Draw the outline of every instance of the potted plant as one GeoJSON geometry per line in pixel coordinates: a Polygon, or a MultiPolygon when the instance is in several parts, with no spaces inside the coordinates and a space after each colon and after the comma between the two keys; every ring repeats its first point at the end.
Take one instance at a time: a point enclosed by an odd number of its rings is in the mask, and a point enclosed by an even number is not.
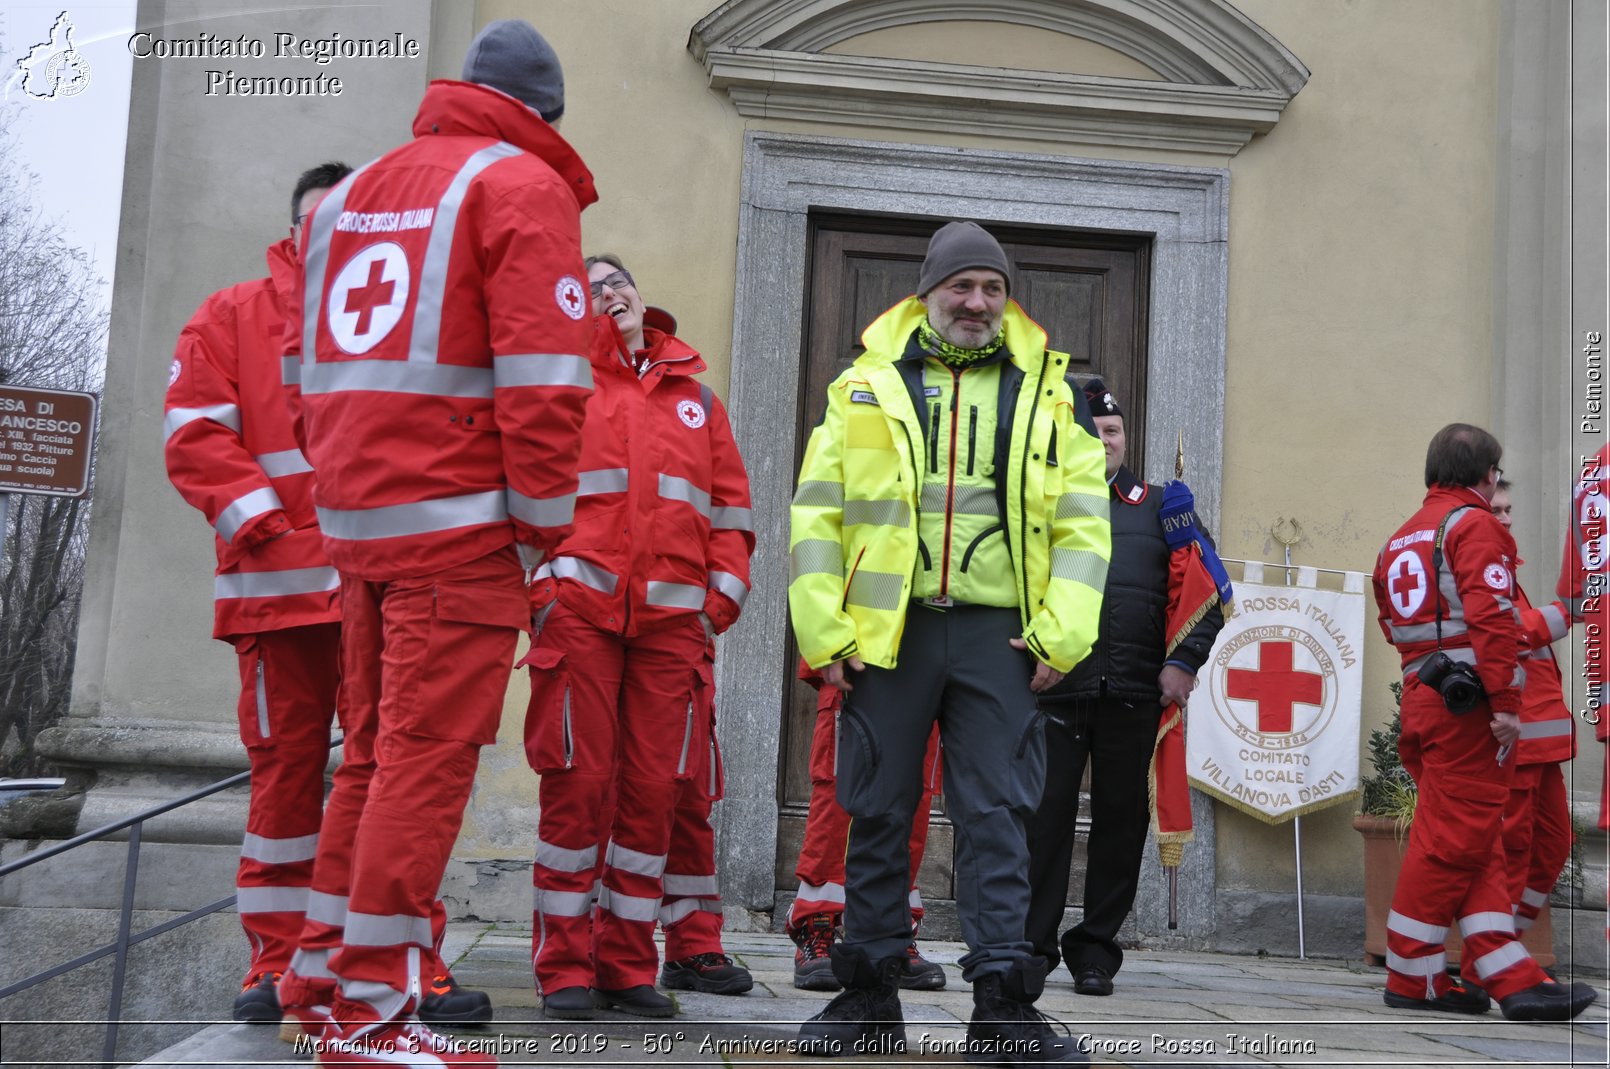
{"type": "MultiPolygon", "coordinates": [[[[1367,742],[1373,774],[1361,780],[1361,810],[1352,823],[1364,839],[1365,871],[1365,959],[1372,964],[1384,965],[1386,952],[1386,923],[1419,797],[1415,783],[1401,763],[1400,750],[1402,683],[1396,680],[1389,686],[1394,696],[1394,710],[1388,725],[1371,731],[1367,742]]],[[[1550,909],[1545,903],[1538,918],[1523,936],[1523,946],[1546,968],[1555,964],[1550,909]]],[[[1449,965],[1458,965],[1463,945],[1456,926],[1451,927],[1447,943],[1449,965]]]]}

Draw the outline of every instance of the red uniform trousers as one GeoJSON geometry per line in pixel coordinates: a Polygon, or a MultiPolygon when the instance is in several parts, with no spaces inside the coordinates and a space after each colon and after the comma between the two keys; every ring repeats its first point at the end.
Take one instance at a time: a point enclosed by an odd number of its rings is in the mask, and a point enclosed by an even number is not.
{"type": "Polygon", "coordinates": [[[663,881],[678,799],[684,785],[704,762],[711,677],[702,624],[693,613],[664,630],[628,638],[601,630],[560,602],[552,607],[525,663],[532,667],[532,695],[525,726],[526,756],[540,776],[538,840],[533,875],[533,968],[539,993],[581,985],[613,990],[654,983],[659,958],[652,938],[663,897],[663,881]],[[606,825],[611,794],[616,799],[612,822],[606,825]]]}
{"type": "Polygon", "coordinates": [[[1550,895],[1570,855],[1572,836],[1568,799],[1560,763],[1519,765],[1515,771],[1503,819],[1503,836],[1509,892],[1514,912],[1516,932],[1525,932],[1537,918],[1550,895]]]}
{"type": "MultiPolygon", "coordinates": [[[[835,767],[837,717],[844,696],[840,690],[824,685],[819,689],[817,718],[813,730],[810,766],[812,789],[802,846],[795,873],[800,882],[786,925],[787,932],[798,931],[812,914],[828,913],[840,924],[845,905],[844,875],[846,845],[851,818],[837,801],[835,767]]],[[[924,765],[925,789],[914,815],[909,847],[911,871],[910,905],[914,932],[925,912],[916,884],[928,833],[932,797],[940,792],[941,772],[937,723],[930,737],[924,765]]]]}
{"type": "Polygon", "coordinates": [[[665,935],[665,960],[677,961],[705,953],[722,953],[723,908],[716,868],[715,835],[710,819],[714,802],[723,797],[724,777],[715,731],[715,707],[711,699],[706,727],[707,743],[702,747],[703,761],[693,775],[681,785],[675,810],[665,873],[659,922],[665,935]]]}
{"type": "Polygon", "coordinates": [[[234,639],[242,684],[238,708],[240,736],[246,747],[251,769],[251,794],[236,883],[238,914],[253,951],[246,981],[264,972],[283,972],[288,968],[303,925],[319,836],[324,796],[324,777],[339,680],[339,624],[327,623],[249,634],[234,639]]]}
{"type": "Polygon", "coordinates": [[[348,731],[316,865],[303,942],[281,996],[286,1005],[315,1004],[321,980],[337,979],[341,988],[333,1009],[338,1021],[394,1021],[410,1014],[439,968],[435,950],[445,916],[435,898],[470,795],[480,747],[494,741],[519,632],[530,618],[522,571],[512,545],[484,557],[428,576],[382,582],[343,576],[342,700],[348,731]]]}
{"type": "Polygon", "coordinates": [[[1419,801],[1387,924],[1388,989],[1411,998],[1433,998],[1449,988],[1444,941],[1456,920],[1475,976],[1494,998],[1501,999],[1549,979],[1516,939],[1504,862],[1501,827],[1514,764],[1499,765],[1486,704],[1462,716],[1449,713],[1436,692],[1413,679],[1404,684],[1400,754],[1419,791],[1419,801]]]}

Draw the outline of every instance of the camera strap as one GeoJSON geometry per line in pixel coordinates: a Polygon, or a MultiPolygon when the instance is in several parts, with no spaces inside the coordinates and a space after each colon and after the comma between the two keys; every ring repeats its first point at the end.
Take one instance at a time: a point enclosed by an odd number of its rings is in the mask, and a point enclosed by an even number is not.
{"type": "Polygon", "coordinates": [[[1469,505],[1460,505],[1450,510],[1444,517],[1439,525],[1434,542],[1432,555],[1433,573],[1433,582],[1436,588],[1435,613],[1435,627],[1438,652],[1442,650],[1442,634],[1441,627],[1444,604],[1440,589],[1440,574],[1444,560],[1442,546],[1448,526],[1453,516],[1462,511],[1475,506],[1469,505]]]}

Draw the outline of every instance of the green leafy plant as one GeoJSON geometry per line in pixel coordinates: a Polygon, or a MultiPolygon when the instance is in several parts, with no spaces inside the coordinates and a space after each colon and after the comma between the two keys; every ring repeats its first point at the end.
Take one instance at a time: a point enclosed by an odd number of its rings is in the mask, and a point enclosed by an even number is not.
{"type": "Polygon", "coordinates": [[[1405,834],[1413,820],[1418,797],[1417,787],[1401,762],[1399,751],[1402,685],[1399,680],[1389,684],[1395,700],[1393,714],[1386,726],[1371,731],[1367,742],[1373,775],[1367,776],[1361,782],[1361,809],[1364,814],[1390,818],[1395,821],[1400,835],[1405,834]]]}

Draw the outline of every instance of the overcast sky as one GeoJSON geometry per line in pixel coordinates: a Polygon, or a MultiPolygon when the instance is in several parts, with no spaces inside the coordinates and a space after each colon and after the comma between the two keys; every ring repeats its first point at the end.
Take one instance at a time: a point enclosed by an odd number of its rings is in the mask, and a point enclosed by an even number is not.
{"type": "Polygon", "coordinates": [[[135,0],[39,3],[35,0],[6,0],[0,7],[0,100],[13,117],[13,129],[23,162],[39,176],[33,195],[47,217],[59,221],[70,241],[90,254],[105,284],[104,301],[109,308],[118,225],[133,60],[126,43],[134,28],[135,0]],[[64,10],[73,24],[72,41],[87,67],[88,82],[81,92],[44,99],[29,95],[17,65],[35,45],[50,41],[53,24],[64,10]]]}

